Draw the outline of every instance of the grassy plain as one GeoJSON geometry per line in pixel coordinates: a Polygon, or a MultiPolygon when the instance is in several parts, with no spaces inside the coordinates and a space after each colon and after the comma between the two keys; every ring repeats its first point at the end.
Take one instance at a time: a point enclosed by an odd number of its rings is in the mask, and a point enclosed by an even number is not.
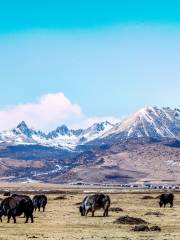
{"type": "MultiPolygon", "coordinates": [[[[98,239],[111,239],[134,240],[180,240],[180,193],[175,193],[175,201],[174,208],[170,208],[160,209],[158,205],[158,199],[154,198],[158,196],[159,192],[132,192],[130,191],[122,192],[115,190],[111,191],[108,189],[112,202],[111,207],[120,207],[125,211],[121,212],[109,212],[109,217],[105,218],[102,217],[102,211],[95,212],[95,216],[93,219],[90,215],[87,217],[81,217],[78,211],[78,203],[83,199],[86,194],[83,189],[63,189],[61,194],[58,190],[56,194],[47,194],[48,198],[48,204],[45,212],[37,212],[34,214],[35,218],[35,222],[33,223],[24,224],[24,217],[17,217],[17,225],[12,222],[8,224],[6,223],[7,219],[3,217],[3,223],[0,223],[0,240],[7,240],[40,239],[62,239],[66,240],[77,239],[98,239]],[[126,215],[134,217],[139,217],[149,222],[149,226],[156,225],[160,226],[162,230],[161,232],[135,232],[131,230],[133,226],[129,225],[114,224],[113,222],[119,217],[126,215]],[[158,212],[164,214],[159,216],[149,215],[144,215],[148,212],[158,212]],[[149,195],[153,197],[153,199],[142,199],[144,195],[149,195]],[[57,197],[62,195],[66,198],[55,200],[57,197]]],[[[95,189],[94,192],[103,191],[107,191],[105,190],[95,189]]],[[[0,198],[4,198],[2,194],[0,198]]],[[[13,192],[15,189],[13,186],[13,192]]]]}

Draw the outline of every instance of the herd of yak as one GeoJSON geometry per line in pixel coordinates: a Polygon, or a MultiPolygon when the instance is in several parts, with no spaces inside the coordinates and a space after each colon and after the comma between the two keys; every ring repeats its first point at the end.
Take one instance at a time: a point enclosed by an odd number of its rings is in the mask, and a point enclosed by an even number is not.
{"type": "Polygon", "coordinates": [[[44,212],[47,202],[47,197],[44,195],[35,195],[32,200],[29,196],[25,195],[13,194],[11,196],[7,197],[3,200],[2,201],[0,205],[0,219],[2,223],[2,216],[7,216],[9,224],[11,217],[13,218],[15,224],[16,222],[16,216],[19,216],[23,214],[24,212],[24,216],[26,219],[25,223],[26,222],[27,223],[30,217],[32,223],[34,222],[33,215],[34,210],[38,209],[40,212],[40,210],[42,206],[44,212]]]}
{"type": "MultiPolygon", "coordinates": [[[[39,212],[42,207],[44,212],[47,202],[47,197],[44,195],[35,195],[32,199],[28,196],[26,195],[12,194],[12,195],[7,197],[3,199],[0,205],[0,219],[2,223],[2,216],[7,216],[8,222],[9,223],[11,218],[13,218],[15,224],[16,222],[16,216],[19,216],[23,214],[26,219],[26,224],[30,218],[32,223],[33,223],[33,212],[37,210],[38,208],[39,212]]],[[[102,193],[96,193],[98,194],[90,195],[86,196],[82,202],[79,208],[79,210],[81,214],[81,216],[87,216],[88,213],[91,212],[93,217],[95,211],[101,209],[103,209],[103,216],[106,217],[108,216],[109,206],[110,208],[111,201],[109,196],[102,193]]],[[[160,201],[159,202],[160,207],[164,206],[165,208],[166,204],[170,204],[170,207],[173,207],[174,196],[173,193],[164,193],[166,194],[161,194],[159,197],[160,201]]]]}
{"type": "MultiPolygon", "coordinates": [[[[87,215],[90,211],[92,214],[92,216],[94,216],[94,212],[99,209],[103,209],[104,211],[103,215],[104,217],[108,216],[108,214],[109,208],[111,203],[110,198],[108,195],[105,195],[101,193],[99,194],[97,194],[86,196],[80,206],[79,210],[82,216],[87,216],[87,215]]],[[[170,207],[173,207],[174,196],[173,193],[164,193],[166,194],[161,194],[159,197],[159,205],[160,207],[164,206],[165,208],[166,204],[170,204],[170,207]]]]}

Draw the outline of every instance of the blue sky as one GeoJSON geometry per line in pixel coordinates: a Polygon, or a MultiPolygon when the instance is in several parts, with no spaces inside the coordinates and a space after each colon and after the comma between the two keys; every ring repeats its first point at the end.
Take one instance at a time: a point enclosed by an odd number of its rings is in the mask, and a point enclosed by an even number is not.
{"type": "MultiPolygon", "coordinates": [[[[11,127],[21,119],[16,115],[23,116],[33,127],[40,127],[37,121],[43,121],[37,118],[36,122],[31,121],[38,115],[33,111],[19,114],[19,106],[23,108],[28,104],[35,105],[42,103],[41,98],[48,96],[59,96],[62,101],[69,100],[71,110],[66,109],[66,113],[72,112],[67,117],[59,118],[55,115],[56,121],[50,120],[44,124],[42,128],[47,129],[64,122],[72,126],[82,125],[82,120],[89,123],[88,119],[109,118],[114,117],[118,119],[131,113],[144,106],[162,106],[179,107],[180,72],[179,68],[180,58],[180,17],[179,13],[180,5],[179,1],[154,1],[122,0],[60,1],[32,1],[7,1],[1,1],[0,14],[0,80],[1,84],[0,105],[0,122],[3,128],[11,127]],[[80,109],[80,113],[72,108],[75,103],[80,109]],[[15,119],[9,125],[5,118],[15,119]]],[[[63,106],[55,107],[48,105],[56,111],[63,106]]],[[[64,112],[60,111],[63,116],[64,112]]]]}

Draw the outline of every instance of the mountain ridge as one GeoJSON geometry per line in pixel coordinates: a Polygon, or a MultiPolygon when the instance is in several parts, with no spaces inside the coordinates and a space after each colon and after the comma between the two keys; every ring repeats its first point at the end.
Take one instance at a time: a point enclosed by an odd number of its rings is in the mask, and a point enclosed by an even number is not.
{"type": "Polygon", "coordinates": [[[74,149],[78,144],[82,144],[94,139],[100,136],[105,131],[113,126],[114,125],[107,121],[99,123],[94,123],[93,125],[86,129],[79,129],[75,130],[73,129],[69,129],[66,125],[62,125],[53,130],[48,133],[47,134],[41,131],[37,131],[33,129],[28,127],[24,120],[17,125],[17,127],[10,130],[4,131],[0,133],[0,141],[5,143],[18,144],[38,144],[43,145],[60,147],[65,148],[74,149]]]}
{"type": "Polygon", "coordinates": [[[108,137],[113,136],[111,135],[122,137],[123,139],[132,138],[148,137],[159,138],[179,138],[180,136],[180,110],[176,108],[175,109],[167,108],[147,107],[141,109],[119,123],[117,124],[111,129],[103,135],[101,137],[102,139],[108,137]]]}

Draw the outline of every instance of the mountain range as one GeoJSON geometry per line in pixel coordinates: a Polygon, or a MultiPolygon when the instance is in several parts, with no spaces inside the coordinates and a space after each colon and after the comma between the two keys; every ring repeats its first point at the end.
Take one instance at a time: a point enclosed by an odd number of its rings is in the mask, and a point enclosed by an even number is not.
{"type": "Polygon", "coordinates": [[[63,125],[48,133],[32,129],[23,121],[13,129],[0,132],[0,161],[2,168],[0,172],[1,180],[20,180],[27,179],[52,182],[66,182],[70,183],[75,182],[102,183],[117,183],[145,181],[178,181],[178,177],[180,161],[179,155],[180,141],[180,109],[149,107],[145,107],[116,124],[113,124],[107,121],[94,124],[86,129],[69,129],[67,126],[63,125]],[[154,172],[157,165],[160,173],[156,176],[154,172]]]}
{"type": "Polygon", "coordinates": [[[23,120],[22,122],[18,124],[16,128],[10,130],[4,131],[0,133],[0,142],[2,143],[19,144],[37,144],[45,146],[50,146],[69,149],[69,150],[73,150],[77,145],[84,144],[88,142],[98,138],[101,136],[110,129],[112,128],[113,124],[107,121],[106,122],[96,123],[94,124],[90,127],[86,129],[80,129],[74,130],[70,129],[65,125],[63,125],[48,133],[47,134],[41,131],[37,131],[30,128],[27,125],[23,120]]]}
{"type": "Polygon", "coordinates": [[[135,138],[149,137],[154,138],[180,138],[180,110],[178,109],[164,108],[160,109],[156,107],[148,107],[140,110],[131,116],[123,120],[119,123],[113,124],[107,121],[106,122],[96,123],[86,129],[80,129],[74,130],[70,129],[65,125],[58,127],[54,130],[46,134],[41,131],[37,131],[32,129],[28,127],[24,121],[20,122],[17,127],[11,130],[0,132],[0,141],[5,143],[18,144],[36,144],[52,146],[61,147],[72,149],[79,145],[86,144],[91,141],[96,140],[100,140],[115,137],[124,140],[124,139],[135,138]]]}

